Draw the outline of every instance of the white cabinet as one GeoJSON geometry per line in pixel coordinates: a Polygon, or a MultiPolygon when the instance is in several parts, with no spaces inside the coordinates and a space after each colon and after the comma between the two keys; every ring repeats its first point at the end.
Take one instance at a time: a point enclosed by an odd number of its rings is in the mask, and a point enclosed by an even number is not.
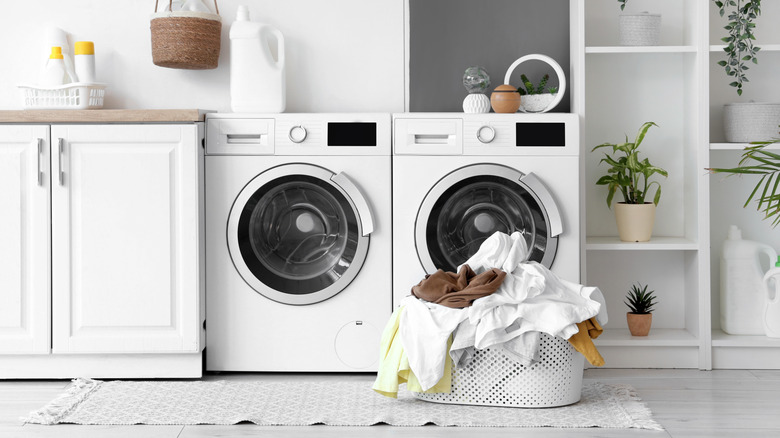
{"type": "Polygon", "coordinates": [[[21,125],[17,126],[0,126],[0,353],[46,354],[50,351],[50,231],[49,222],[50,210],[49,171],[49,128],[44,126],[21,125]]]}
{"type": "Polygon", "coordinates": [[[51,371],[57,367],[65,370],[96,369],[89,376],[177,376],[174,357],[192,363],[177,375],[184,377],[200,371],[200,353],[202,349],[203,297],[201,271],[202,124],[10,125],[0,127],[0,295],[0,352],[15,354],[0,356],[0,363],[12,366],[23,359],[33,365],[29,375],[12,371],[9,376],[30,377],[68,377],[67,372],[51,371]],[[148,370],[129,371],[135,359],[151,364],[148,370]],[[35,363],[30,353],[52,353],[35,363]],[[166,362],[155,371],[154,358],[166,362]],[[94,364],[103,362],[102,370],[94,364]]]}

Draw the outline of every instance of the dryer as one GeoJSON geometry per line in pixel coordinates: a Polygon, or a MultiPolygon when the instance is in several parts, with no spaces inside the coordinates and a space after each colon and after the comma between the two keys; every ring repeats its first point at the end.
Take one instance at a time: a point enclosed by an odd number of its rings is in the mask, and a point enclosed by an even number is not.
{"type": "Polygon", "coordinates": [[[529,259],[543,264],[565,279],[579,283],[581,258],[579,125],[577,115],[560,113],[530,114],[405,113],[393,115],[394,144],[393,163],[393,298],[396,306],[424,276],[438,270],[453,271],[475,253],[483,241],[496,231],[523,233],[530,250],[529,259]]]}
{"type": "Polygon", "coordinates": [[[208,114],[206,121],[206,370],[219,371],[376,371],[381,330],[391,312],[391,118],[389,114],[276,114],[272,115],[208,114]]]}

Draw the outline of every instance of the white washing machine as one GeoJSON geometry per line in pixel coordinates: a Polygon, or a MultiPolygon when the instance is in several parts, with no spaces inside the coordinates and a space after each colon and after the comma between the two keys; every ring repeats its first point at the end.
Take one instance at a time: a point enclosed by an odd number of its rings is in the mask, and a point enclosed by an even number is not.
{"type": "Polygon", "coordinates": [[[206,132],[206,369],[216,371],[373,371],[378,366],[380,333],[392,310],[391,273],[391,114],[276,114],[272,115],[208,114],[206,132]]]}
{"type": "Polygon", "coordinates": [[[453,271],[475,253],[484,240],[496,231],[523,233],[530,249],[529,259],[542,263],[563,278],[578,283],[580,279],[580,162],[578,117],[573,114],[505,114],[407,113],[393,115],[394,145],[393,170],[393,296],[395,305],[410,293],[411,288],[437,269],[453,271]]]}

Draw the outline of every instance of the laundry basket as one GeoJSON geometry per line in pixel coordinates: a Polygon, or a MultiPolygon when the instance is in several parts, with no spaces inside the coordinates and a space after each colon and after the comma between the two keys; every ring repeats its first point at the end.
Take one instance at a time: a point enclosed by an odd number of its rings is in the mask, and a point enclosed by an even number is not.
{"type": "Polygon", "coordinates": [[[501,348],[491,348],[476,350],[471,362],[466,367],[452,367],[451,393],[413,393],[415,397],[427,401],[440,403],[534,408],[564,406],[578,402],[581,396],[584,362],[584,357],[573,348],[568,341],[542,333],[540,337],[540,361],[530,366],[524,366],[504,354],[501,348]]]}

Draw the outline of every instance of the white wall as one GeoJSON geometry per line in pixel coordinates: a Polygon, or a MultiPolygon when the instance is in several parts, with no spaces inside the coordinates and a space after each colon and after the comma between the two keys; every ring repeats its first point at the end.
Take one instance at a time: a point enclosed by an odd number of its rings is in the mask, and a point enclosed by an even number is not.
{"type": "Polygon", "coordinates": [[[249,5],[253,21],[261,21],[277,26],[285,36],[287,64],[287,112],[391,112],[404,110],[404,0],[246,0],[218,3],[223,21],[221,51],[218,69],[194,71],[162,68],[152,64],[149,23],[150,15],[154,10],[154,0],[29,0],[25,1],[3,1],[0,18],[0,109],[22,109],[16,84],[34,83],[48,51],[44,37],[47,26],[57,26],[70,33],[70,45],[79,40],[89,40],[95,43],[97,80],[108,84],[105,108],[153,109],[170,108],[199,108],[226,112],[230,111],[229,82],[230,47],[228,33],[239,3],[249,5]]]}

